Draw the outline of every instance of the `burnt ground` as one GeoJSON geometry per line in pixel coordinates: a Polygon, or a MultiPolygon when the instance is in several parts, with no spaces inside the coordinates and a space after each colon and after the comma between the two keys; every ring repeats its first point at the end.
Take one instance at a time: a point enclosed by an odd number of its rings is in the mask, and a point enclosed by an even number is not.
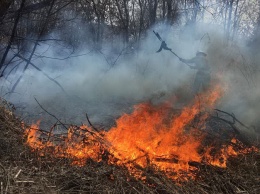
{"type": "MultiPolygon", "coordinates": [[[[161,172],[150,169],[142,169],[147,178],[146,181],[138,180],[131,176],[125,168],[109,165],[104,162],[95,162],[90,160],[82,167],[71,166],[69,159],[62,158],[56,159],[49,155],[42,157],[35,152],[31,152],[25,143],[24,130],[20,119],[13,112],[13,106],[2,100],[0,108],[0,189],[1,193],[164,193],[162,194],[179,193],[245,193],[256,194],[260,193],[260,152],[255,152],[238,156],[234,158],[230,158],[225,169],[203,164],[198,166],[198,170],[195,180],[190,180],[183,182],[170,180],[161,172]]],[[[226,126],[227,131],[213,131],[215,137],[219,134],[229,134],[229,130],[236,134],[231,123],[217,119],[213,119],[208,123],[208,127],[213,126],[222,125],[226,126]]],[[[249,144],[253,144],[259,147],[258,140],[254,137],[239,133],[239,139],[249,144]]],[[[241,130],[238,126],[236,129],[241,130]]]]}

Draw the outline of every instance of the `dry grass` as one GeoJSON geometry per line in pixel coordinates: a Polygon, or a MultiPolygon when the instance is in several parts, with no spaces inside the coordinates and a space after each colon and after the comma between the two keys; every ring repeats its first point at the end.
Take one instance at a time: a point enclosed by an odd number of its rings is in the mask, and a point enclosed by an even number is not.
{"type": "Polygon", "coordinates": [[[230,158],[226,169],[219,168],[204,164],[199,165],[196,180],[190,180],[186,182],[174,182],[166,177],[163,173],[156,171],[151,168],[142,169],[147,178],[146,181],[137,180],[128,173],[126,168],[109,165],[104,162],[97,163],[89,160],[84,167],[79,167],[71,166],[67,158],[55,159],[49,155],[41,157],[36,153],[32,153],[25,143],[23,129],[20,121],[13,113],[13,106],[2,100],[0,108],[0,194],[11,193],[85,193],[113,193],[117,194],[122,193],[161,193],[165,194],[176,193],[203,193],[207,194],[222,193],[233,194],[244,193],[256,194],[260,193],[260,153],[253,153],[246,155],[241,155],[235,158],[230,158]]]}

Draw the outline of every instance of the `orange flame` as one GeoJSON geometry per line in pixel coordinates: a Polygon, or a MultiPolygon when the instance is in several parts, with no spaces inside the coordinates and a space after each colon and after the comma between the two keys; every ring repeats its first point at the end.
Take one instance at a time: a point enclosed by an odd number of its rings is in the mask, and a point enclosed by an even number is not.
{"type": "MultiPolygon", "coordinates": [[[[202,158],[198,152],[198,149],[201,144],[201,136],[195,134],[200,132],[193,126],[189,126],[198,114],[203,111],[202,109],[211,109],[220,95],[221,91],[219,86],[214,91],[196,97],[195,102],[192,106],[184,108],[180,114],[175,116],[169,120],[169,109],[166,107],[154,107],[149,104],[142,104],[135,107],[135,111],[130,115],[124,115],[117,120],[117,125],[108,132],[105,137],[113,146],[113,150],[109,151],[120,160],[115,161],[117,165],[125,165],[132,161],[141,167],[154,166],[160,170],[166,172],[168,176],[174,179],[179,178],[183,174],[189,174],[193,168],[188,162],[201,162],[202,158]]],[[[196,127],[204,127],[204,122],[207,117],[206,113],[198,123],[196,127]]]]}
{"type": "Polygon", "coordinates": [[[38,133],[39,129],[40,119],[36,124],[32,124],[30,128],[28,130],[27,128],[25,132],[27,136],[27,141],[28,145],[33,149],[31,150],[41,150],[43,149],[45,145],[40,141],[39,140],[40,134],[38,133]]]}
{"type": "MultiPolygon", "coordinates": [[[[92,159],[96,161],[101,161],[103,151],[99,142],[94,137],[89,135],[86,130],[92,133],[96,133],[91,129],[84,125],[78,128],[74,127],[73,126],[69,128],[67,136],[63,137],[64,141],[63,143],[58,142],[57,145],[50,141],[40,141],[39,139],[40,135],[39,130],[40,121],[36,122],[38,123],[32,125],[29,129],[26,130],[27,138],[27,144],[31,147],[33,151],[38,151],[40,156],[44,156],[46,152],[50,152],[56,157],[64,157],[72,159],[72,163],[79,166],[83,166],[87,159],[92,159]]],[[[98,133],[96,137],[100,136],[98,133]]],[[[49,134],[52,135],[54,134],[49,134]]]]}
{"type": "MultiPolygon", "coordinates": [[[[136,106],[132,114],[123,114],[116,122],[116,126],[107,131],[97,132],[90,127],[84,125],[80,127],[70,127],[67,135],[62,143],[51,143],[51,141],[44,142],[39,140],[39,122],[26,131],[28,137],[27,142],[33,151],[37,151],[42,155],[46,154],[46,149],[51,150],[55,157],[64,157],[72,159],[72,164],[83,166],[89,158],[98,162],[104,159],[105,152],[109,153],[106,159],[109,164],[117,165],[126,167],[132,175],[138,178],[145,179],[142,169],[147,167],[162,171],[169,177],[175,180],[178,179],[186,180],[194,177],[193,171],[197,168],[191,163],[198,163],[205,162],[209,164],[225,168],[228,157],[237,155],[242,152],[235,151],[232,145],[222,147],[218,153],[213,157],[211,153],[214,148],[209,148],[202,152],[200,150],[204,136],[203,131],[209,111],[211,111],[222,94],[222,90],[220,86],[215,86],[214,90],[206,92],[195,97],[194,103],[182,109],[181,113],[174,113],[167,103],[159,106],[154,106],[148,103],[144,103],[136,106]]],[[[231,144],[240,144],[237,139],[232,139],[231,144]]]]}

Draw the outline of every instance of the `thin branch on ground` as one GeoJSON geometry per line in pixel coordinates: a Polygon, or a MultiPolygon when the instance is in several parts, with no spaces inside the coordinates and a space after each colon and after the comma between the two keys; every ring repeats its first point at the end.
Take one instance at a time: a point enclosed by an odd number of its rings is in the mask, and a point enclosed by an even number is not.
{"type": "Polygon", "coordinates": [[[60,119],[59,119],[53,114],[47,111],[38,101],[34,96],[34,98],[35,100],[42,110],[43,110],[48,114],[57,120],[64,128],[68,130],[67,126],[62,122],[61,121],[60,119]]]}
{"type": "Polygon", "coordinates": [[[89,124],[96,132],[100,132],[99,131],[96,127],[94,127],[90,121],[87,113],[86,112],[86,117],[89,124]]]}
{"type": "Polygon", "coordinates": [[[88,55],[89,54],[93,51],[92,50],[87,53],[76,55],[70,55],[68,56],[63,58],[51,57],[39,55],[33,54],[39,58],[43,58],[57,60],[67,60],[67,59],[79,57],[88,55]]]}
{"type": "Polygon", "coordinates": [[[249,129],[251,128],[247,126],[237,119],[233,113],[232,114],[219,109],[213,109],[219,112],[223,113],[231,117],[233,120],[232,124],[236,124],[234,123],[237,122],[244,127],[248,129],[249,129]]]}

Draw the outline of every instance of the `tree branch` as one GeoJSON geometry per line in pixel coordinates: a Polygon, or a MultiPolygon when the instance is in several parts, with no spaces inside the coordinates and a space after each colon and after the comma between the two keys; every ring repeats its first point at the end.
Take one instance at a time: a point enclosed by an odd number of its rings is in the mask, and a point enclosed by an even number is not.
{"type": "Polygon", "coordinates": [[[40,107],[41,108],[48,114],[57,120],[64,128],[68,130],[69,129],[65,126],[66,125],[62,123],[57,117],[46,110],[38,101],[34,96],[34,98],[35,100],[40,107]]]}
{"type": "Polygon", "coordinates": [[[40,69],[40,68],[35,65],[30,61],[27,59],[23,57],[19,54],[17,54],[18,57],[27,62],[31,65],[37,70],[39,71],[49,79],[52,81],[61,88],[62,91],[68,96],[67,92],[65,90],[61,85],[59,82],[52,78],[47,74],[40,69]]]}

